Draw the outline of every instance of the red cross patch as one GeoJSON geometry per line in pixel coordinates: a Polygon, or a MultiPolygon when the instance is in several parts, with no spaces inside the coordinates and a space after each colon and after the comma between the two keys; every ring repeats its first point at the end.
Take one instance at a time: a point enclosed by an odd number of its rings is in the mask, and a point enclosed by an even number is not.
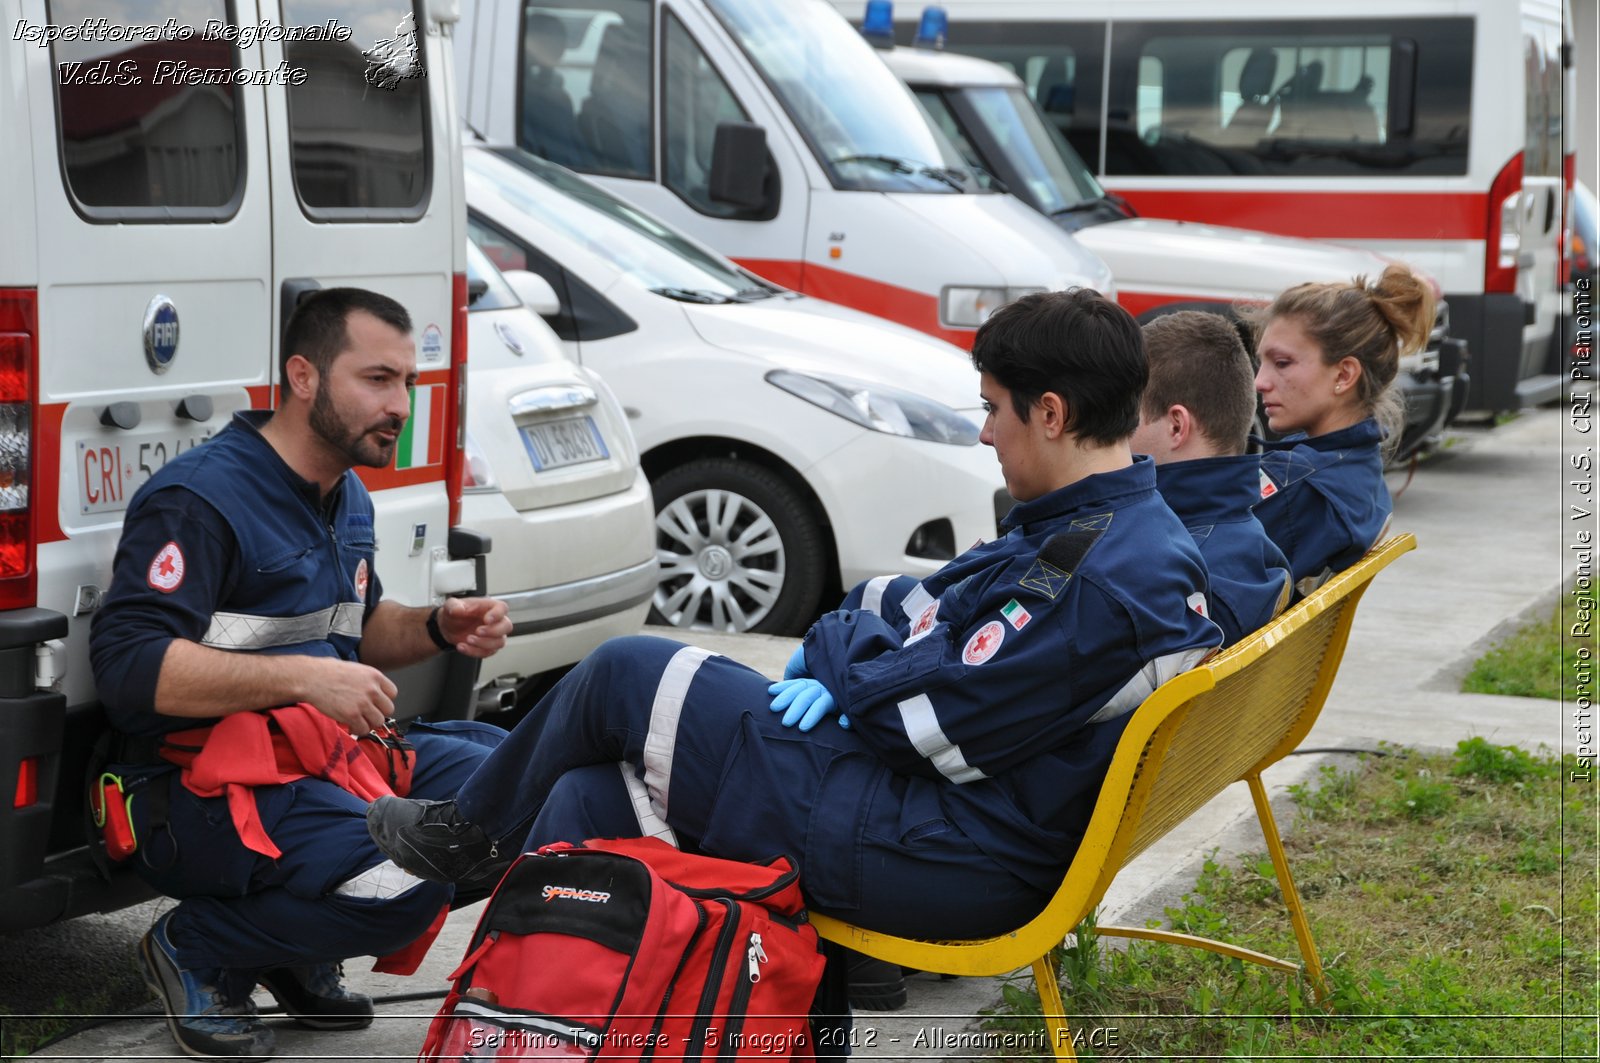
{"type": "Polygon", "coordinates": [[[919,635],[932,628],[936,620],[940,601],[936,599],[923,610],[910,629],[910,635],[914,636],[919,635]]]}
{"type": "Polygon", "coordinates": [[[174,541],[169,541],[160,549],[151,563],[147,575],[149,586],[165,593],[171,593],[181,586],[185,570],[185,561],[180,548],[174,541]]]}
{"type": "Polygon", "coordinates": [[[367,597],[369,578],[368,564],[366,558],[360,558],[354,577],[354,586],[358,601],[365,602],[367,597]]]}
{"type": "Polygon", "coordinates": [[[963,651],[963,661],[970,666],[982,664],[994,656],[1003,641],[1005,629],[999,621],[990,621],[971,636],[963,651]]]}

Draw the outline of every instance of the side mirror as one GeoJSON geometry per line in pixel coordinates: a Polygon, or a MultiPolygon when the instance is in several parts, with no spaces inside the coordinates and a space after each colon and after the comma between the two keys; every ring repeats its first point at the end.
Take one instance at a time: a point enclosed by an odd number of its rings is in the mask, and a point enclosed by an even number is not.
{"type": "Polygon", "coordinates": [[[722,122],[717,125],[714,136],[708,194],[712,200],[751,210],[762,208],[768,204],[765,188],[767,164],[766,134],[763,126],[747,122],[722,122]]]}
{"type": "Polygon", "coordinates": [[[527,270],[506,270],[503,275],[512,289],[526,306],[542,317],[547,318],[559,315],[562,309],[559,297],[550,282],[542,276],[527,270]]]}

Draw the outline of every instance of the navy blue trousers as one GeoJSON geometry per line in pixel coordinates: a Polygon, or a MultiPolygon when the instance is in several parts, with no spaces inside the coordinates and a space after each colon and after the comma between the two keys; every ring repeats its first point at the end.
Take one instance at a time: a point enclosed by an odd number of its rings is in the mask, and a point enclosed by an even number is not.
{"type": "MultiPolygon", "coordinates": [[[[279,966],[341,961],[355,955],[386,955],[416,939],[452,895],[452,887],[412,880],[399,893],[352,895],[335,891],[346,881],[387,861],[371,840],[365,825],[367,802],[331,783],[310,778],[254,790],[264,828],[283,854],[274,860],[246,848],[236,835],[226,798],[200,798],[183,787],[177,770],[151,777],[145,785],[169,788],[166,826],[151,824],[153,803],[134,795],[133,818],[140,844],[134,859],[139,875],[159,892],[180,899],[170,927],[180,963],[187,968],[229,970],[240,985],[253,985],[255,971],[279,966]]],[[[449,799],[507,732],[476,722],[414,723],[406,735],[417,752],[411,797],[449,799]]]]}
{"type": "Polygon", "coordinates": [[[739,663],[664,639],[631,636],[605,643],[559,682],[462,786],[456,798],[461,814],[497,838],[526,839],[530,849],[550,842],[656,833],[641,823],[618,763],[642,782],[653,811],[687,847],[730,859],[761,860],[781,853],[796,861],[809,905],[880,931],[905,935],[979,936],[1014,929],[1042,910],[1049,897],[995,864],[943,812],[936,781],[893,774],[853,733],[827,718],[808,733],[784,727],[770,707],[769,679],[739,663]]]}

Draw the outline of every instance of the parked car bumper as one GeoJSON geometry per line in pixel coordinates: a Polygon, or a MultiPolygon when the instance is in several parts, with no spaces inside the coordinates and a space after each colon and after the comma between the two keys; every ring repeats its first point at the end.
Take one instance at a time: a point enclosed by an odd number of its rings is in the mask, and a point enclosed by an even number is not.
{"type": "Polygon", "coordinates": [[[505,648],[483,663],[480,682],[513,676],[529,676],[577,662],[609,637],[637,632],[642,625],[657,581],[653,527],[654,511],[649,484],[641,471],[627,490],[587,501],[522,512],[515,511],[500,492],[464,495],[462,523],[492,535],[494,547],[486,559],[487,593],[507,603],[514,630],[505,648]]]}

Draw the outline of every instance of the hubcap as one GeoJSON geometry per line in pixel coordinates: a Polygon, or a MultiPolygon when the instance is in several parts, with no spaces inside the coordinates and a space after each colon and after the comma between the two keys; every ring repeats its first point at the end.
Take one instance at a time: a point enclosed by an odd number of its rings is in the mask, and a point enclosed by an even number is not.
{"type": "Polygon", "coordinates": [[[737,632],[750,630],[767,616],[778,599],[784,581],[785,551],[780,533],[770,517],[750,499],[734,491],[705,489],[684,494],[665,505],[656,517],[659,582],[654,597],[655,611],[671,625],[692,629],[737,632]]]}

